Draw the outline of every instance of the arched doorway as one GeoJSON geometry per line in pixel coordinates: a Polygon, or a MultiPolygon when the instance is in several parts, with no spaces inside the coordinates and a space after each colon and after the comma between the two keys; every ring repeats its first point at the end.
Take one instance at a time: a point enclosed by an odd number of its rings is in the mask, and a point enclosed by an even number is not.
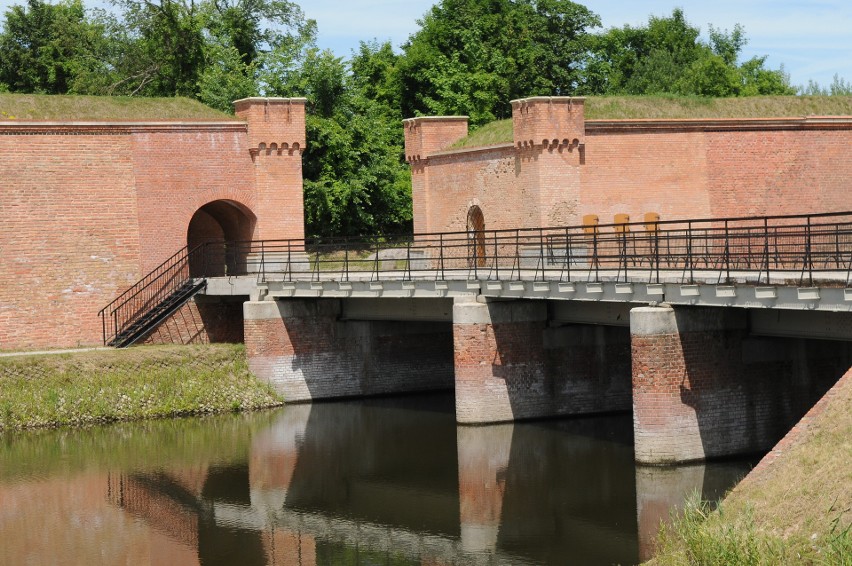
{"type": "Polygon", "coordinates": [[[190,220],[187,232],[187,246],[191,250],[202,244],[214,242],[218,245],[209,245],[204,250],[204,254],[197,254],[190,258],[190,276],[220,276],[239,273],[245,270],[245,259],[249,250],[246,243],[252,240],[256,222],[256,217],[250,210],[237,202],[225,200],[218,200],[209,203],[198,209],[190,220]]]}
{"type": "Polygon", "coordinates": [[[486,262],[485,233],[484,235],[485,223],[483,212],[479,206],[474,205],[469,208],[467,216],[468,250],[468,258],[469,266],[484,267],[486,262]]]}

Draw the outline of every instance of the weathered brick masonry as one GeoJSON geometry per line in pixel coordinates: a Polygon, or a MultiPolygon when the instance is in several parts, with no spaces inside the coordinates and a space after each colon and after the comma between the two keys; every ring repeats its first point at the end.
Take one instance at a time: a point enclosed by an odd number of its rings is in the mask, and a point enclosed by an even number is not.
{"type": "Polygon", "coordinates": [[[852,348],[849,343],[794,339],[757,339],[748,337],[745,311],[738,309],[642,307],[631,310],[634,439],[636,460],[641,463],[663,464],[762,451],[771,447],[852,364],[852,348]]]}
{"type": "Polygon", "coordinates": [[[584,120],[584,99],[563,97],[537,97],[513,102],[513,142],[482,148],[447,149],[466,134],[458,118],[415,118],[406,121],[406,156],[412,168],[415,226],[417,233],[466,229],[467,210],[475,204],[483,210],[487,229],[565,225],[577,225],[585,214],[596,214],[602,223],[611,223],[616,214],[628,214],[631,221],[641,221],[646,212],[658,213],[663,220],[756,215],[776,215],[848,210],[848,181],[852,172],[849,148],[852,141],[852,117],[821,117],[762,119],[670,120],[584,120]],[[419,143],[428,136],[430,144],[419,143]]]}
{"type": "Polygon", "coordinates": [[[319,399],[445,389],[452,388],[452,341],[450,326],[445,323],[373,321],[340,321],[341,301],[334,299],[288,299],[281,301],[246,302],[244,306],[245,342],[251,370],[256,376],[273,384],[289,403],[319,399]]]}
{"type": "Polygon", "coordinates": [[[154,267],[186,245],[209,237],[282,238],[303,236],[301,151],[304,146],[304,99],[249,99],[236,102],[237,117],[245,121],[134,123],[53,123],[16,121],[0,123],[0,350],[98,344],[102,338],[98,310],[154,267]],[[195,233],[187,233],[195,215],[195,233]]]}
{"type": "Polygon", "coordinates": [[[625,329],[575,325],[551,328],[548,322],[547,302],[543,301],[475,302],[459,299],[453,310],[453,328],[455,368],[456,416],[460,423],[480,423],[625,410],[630,409],[630,384],[629,339],[625,329]]]}

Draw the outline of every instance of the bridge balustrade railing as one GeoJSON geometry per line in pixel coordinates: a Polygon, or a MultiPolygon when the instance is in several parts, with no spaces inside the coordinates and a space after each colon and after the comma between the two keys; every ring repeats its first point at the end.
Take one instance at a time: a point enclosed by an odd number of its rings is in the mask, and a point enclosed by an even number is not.
{"type": "Polygon", "coordinates": [[[675,282],[769,283],[772,277],[786,284],[814,284],[815,276],[849,288],[852,275],[852,212],[807,215],[663,221],[640,223],[453,232],[360,238],[211,242],[180,250],[101,310],[105,341],[115,336],[193,278],[254,275],[258,281],[419,279],[558,280],[675,282]]]}
{"type": "Polygon", "coordinates": [[[662,277],[693,283],[699,275],[705,281],[714,275],[718,282],[747,280],[766,283],[773,274],[797,275],[799,280],[812,282],[815,272],[845,272],[847,281],[852,257],[852,212],[822,215],[667,221],[596,226],[591,230],[586,226],[456,232],[351,239],[337,238],[219,243],[219,272],[234,275],[256,274],[262,280],[380,279],[451,278],[517,280],[573,279],[644,280],[658,283],[662,277]]]}
{"type": "Polygon", "coordinates": [[[843,273],[848,284],[852,255],[852,212],[803,216],[758,217],[602,225],[590,229],[586,226],[456,232],[351,239],[279,240],[219,243],[220,270],[230,275],[256,274],[259,280],[442,279],[557,280],[644,280],[651,282],[676,279],[686,283],[715,277],[718,283],[739,281],[768,282],[771,275],[781,274],[811,284],[815,274],[830,272],[843,273]]]}

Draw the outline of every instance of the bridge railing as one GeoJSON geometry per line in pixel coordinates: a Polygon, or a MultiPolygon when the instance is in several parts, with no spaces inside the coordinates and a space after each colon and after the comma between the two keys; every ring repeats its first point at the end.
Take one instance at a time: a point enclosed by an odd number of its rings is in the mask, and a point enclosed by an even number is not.
{"type": "Polygon", "coordinates": [[[826,214],[662,221],[596,225],[420,234],[379,238],[303,240],[277,240],[207,243],[204,253],[206,269],[217,274],[256,275],[259,280],[279,280],[428,279],[553,280],[672,281],[688,283],[715,277],[717,283],[748,281],[757,284],[769,282],[772,276],[782,277],[792,284],[813,284],[814,277],[830,278],[849,286],[852,266],[852,212],[826,214]]]}

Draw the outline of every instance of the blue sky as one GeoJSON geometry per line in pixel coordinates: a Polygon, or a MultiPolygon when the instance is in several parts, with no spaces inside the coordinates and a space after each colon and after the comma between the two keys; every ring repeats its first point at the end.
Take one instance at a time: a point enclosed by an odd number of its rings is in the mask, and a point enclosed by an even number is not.
{"type": "MultiPolygon", "coordinates": [[[[744,26],[749,41],[743,52],[744,58],[768,55],[767,63],[770,68],[777,68],[783,63],[794,85],[803,85],[812,79],[825,86],[831,83],[834,73],[852,81],[852,3],[847,0],[715,0],[645,1],[613,0],[589,0],[581,3],[600,16],[604,28],[646,24],[649,15],[667,16],[676,7],[682,7],[688,21],[706,33],[709,23],[718,28],[731,30],[737,22],[744,26]]],[[[329,48],[339,55],[348,56],[361,39],[391,40],[396,47],[418,28],[416,22],[435,2],[428,0],[350,0],[344,3],[337,0],[305,0],[301,5],[306,15],[318,21],[320,46],[329,48]]]]}
{"type": "MultiPolygon", "coordinates": [[[[730,30],[738,23],[743,24],[749,41],[743,52],[744,57],[768,55],[767,65],[775,69],[783,64],[794,85],[803,85],[812,79],[827,87],[836,73],[848,81],[852,81],[852,2],[845,0],[717,0],[711,3],[705,0],[650,0],[638,2],[622,0],[589,0],[581,3],[601,16],[604,28],[619,27],[625,24],[638,25],[645,23],[651,14],[662,16],[669,15],[674,7],[682,7],[689,22],[706,32],[708,25],[730,30]]],[[[361,40],[389,40],[398,48],[417,28],[417,20],[435,3],[430,0],[296,0],[308,17],[317,20],[319,32],[318,42],[321,47],[330,49],[340,56],[348,56],[361,40]]],[[[4,10],[17,0],[0,0],[0,9],[4,10]]],[[[92,0],[83,0],[88,7],[96,3],[92,0]]]]}

